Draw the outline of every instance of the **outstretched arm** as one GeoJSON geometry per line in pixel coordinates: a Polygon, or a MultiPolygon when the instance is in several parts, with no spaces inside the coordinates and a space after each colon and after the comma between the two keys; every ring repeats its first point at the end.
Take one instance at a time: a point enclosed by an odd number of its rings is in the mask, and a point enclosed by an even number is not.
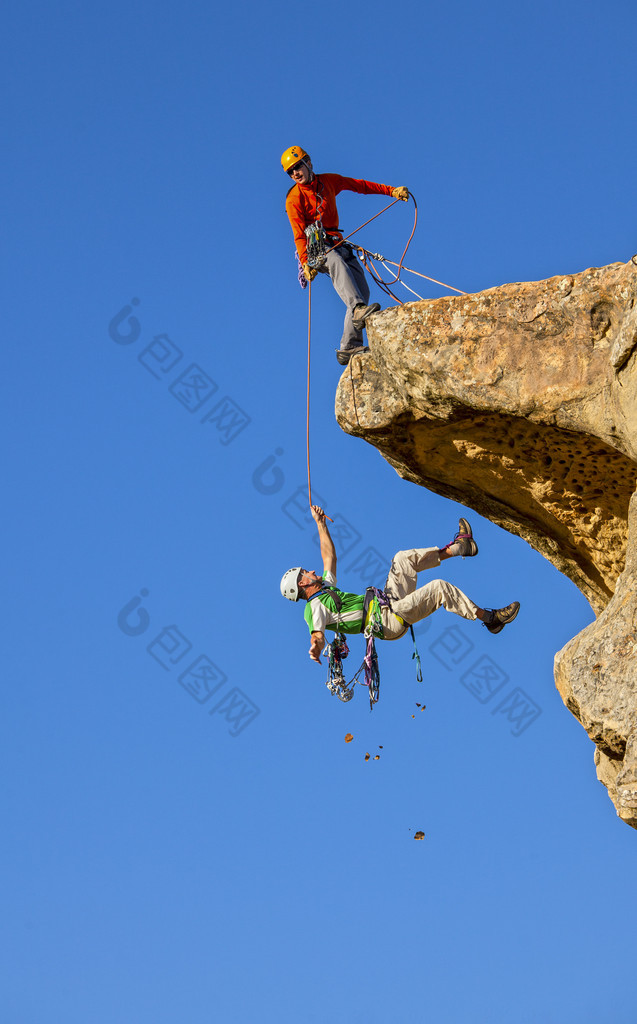
{"type": "Polygon", "coordinates": [[[363,179],[355,179],[334,174],[324,176],[331,179],[337,194],[342,191],[350,191],[362,194],[382,194],[390,196],[395,199],[407,201],[409,197],[409,189],[405,186],[398,186],[396,187],[368,181],[363,179]]]}
{"type": "Polygon", "coordinates": [[[311,507],[311,513],[317,525],[317,529],[319,534],[321,556],[323,561],[324,572],[330,572],[336,577],[336,571],[337,561],[336,550],[328,529],[326,522],[326,516],[322,508],[313,504],[311,507]]]}
{"type": "Polygon", "coordinates": [[[325,634],[321,631],[313,631],[311,634],[311,645],[309,651],[309,655],[311,659],[321,665],[320,655],[325,645],[325,634]]]}

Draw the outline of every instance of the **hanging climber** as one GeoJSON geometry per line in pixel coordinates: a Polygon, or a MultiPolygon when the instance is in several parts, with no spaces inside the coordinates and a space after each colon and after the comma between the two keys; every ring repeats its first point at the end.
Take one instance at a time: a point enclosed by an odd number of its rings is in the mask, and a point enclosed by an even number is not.
{"type": "Polygon", "coordinates": [[[347,365],[352,354],[364,350],[363,331],[366,319],[381,309],[378,303],[369,304],[370,292],[364,270],[353,249],[347,242],[338,243],[343,237],[338,225],[336,195],[343,191],[350,191],[361,194],[380,194],[407,201],[410,194],[406,186],[394,187],[331,173],[314,174],[310,156],[300,146],[292,146],[283,153],[281,160],[283,168],[295,182],[287,194],[286,211],[292,227],[298,258],[305,281],[311,282],[318,273],[328,274],[337,293],[347,307],[340,347],[336,354],[339,365],[347,365]]]}
{"type": "MultiPolygon", "coordinates": [[[[452,556],[473,557],[479,553],[468,520],[460,518],[458,531],[452,541],[440,549],[435,547],[400,551],[394,557],[385,586],[386,605],[381,602],[382,639],[393,640],[401,638],[413,624],[427,617],[441,606],[467,619],[480,619],[489,632],[496,634],[516,618],[521,604],[517,601],[498,609],[480,608],[455,586],[444,580],[434,580],[417,589],[417,573],[433,568],[452,556]]],[[[305,617],[311,635],[310,658],[320,664],[320,655],[325,645],[325,629],[346,634],[362,633],[369,622],[372,611],[372,601],[364,595],[347,593],[337,589],[336,571],[337,559],[335,547],[327,527],[325,512],[314,504],[310,512],[317,525],[324,571],[321,577],[314,571],[296,567],[287,571],[281,581],[281,595],[292,601],[306,600],[305,617]]]]}

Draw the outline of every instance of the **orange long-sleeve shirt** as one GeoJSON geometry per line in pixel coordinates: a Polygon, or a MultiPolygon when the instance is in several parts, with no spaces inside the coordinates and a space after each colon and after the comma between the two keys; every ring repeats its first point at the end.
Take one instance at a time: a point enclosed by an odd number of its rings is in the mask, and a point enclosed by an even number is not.
{"type": "Polygon", "coordinates": [[[291,224],[298,255],[302,265],[307,261],[307,249],[304,231],[307,226],[320,218],[326,231],[338,237],[343,237],[338,228],[338,213],[336,205],[336,195],[343,191],[350,191],[361,194],[376,194],[391,195],[392,186],[346,177],[331,172],[314,176],[313,181],[305,185],[295,184],[289,192],[286,201],[286,211],[291,224]]]}

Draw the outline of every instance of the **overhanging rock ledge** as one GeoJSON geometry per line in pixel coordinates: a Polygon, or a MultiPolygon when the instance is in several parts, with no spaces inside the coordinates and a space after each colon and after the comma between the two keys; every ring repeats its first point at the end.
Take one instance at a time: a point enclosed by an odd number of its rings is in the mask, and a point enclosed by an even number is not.
{"type": "Polygon", "coordinates": [[[370,351],[354,357],[341,377],[336,397],[336,416],[342,429],[373,444],[401,476],[470,507],[529,542],[582,590],[599,617],[556,655],[556,680],[560,694],[596,745],[596,769],[622,819],[637,829],[637,498],[632,505],[629,553],[629,507],[637,481],[637,266],[631,261],[538,282],[509,284],[471,295],[412,302],[377,314],[366,323],[370,351]]]}

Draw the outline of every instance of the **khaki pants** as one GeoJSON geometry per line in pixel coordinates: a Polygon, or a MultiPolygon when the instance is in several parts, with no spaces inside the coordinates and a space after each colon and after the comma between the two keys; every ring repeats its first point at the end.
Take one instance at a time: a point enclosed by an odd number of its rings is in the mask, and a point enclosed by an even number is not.
{"type": "Polygon", "coordinates": [[[409,626],[425,618],[442,606],[447,610],[468,619],[477,619],[477,606],[458,588],[446,581],[436,579],[417,589],[417,573],[440,565],[439,548],[425,548],[400,551],[394,557],[385,587],[386,592],[391,601],[392,611],[385,607],[381,608],[384,639],[393,640],[403,636],[409,626]],[[403,619],[405,624],[401,624],[397,616],[403,619]]]}

